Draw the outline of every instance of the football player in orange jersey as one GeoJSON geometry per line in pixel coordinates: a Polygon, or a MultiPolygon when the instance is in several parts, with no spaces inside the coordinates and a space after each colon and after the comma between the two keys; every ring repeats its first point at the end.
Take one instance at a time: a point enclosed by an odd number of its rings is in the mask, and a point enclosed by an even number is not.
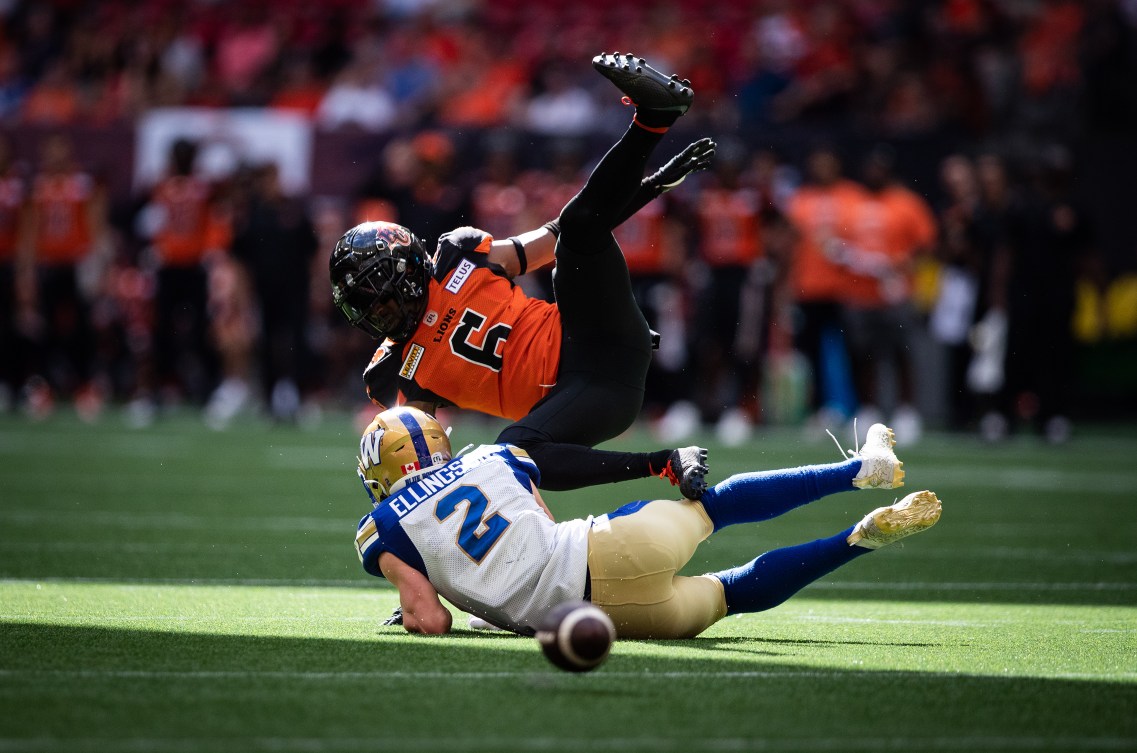
{"type": "Polygon", "coordinates": [[[38,352],[39,368],[54,391],[82,396],[98,394],[91,383],[95,353],[90,301],[80,284],[79,266],[105,240],[107,217],[106,195],[103,186],[75,163],[72,141],[65,135],[56,134],[44,139],[40,146],[41,162],[32,183],[26,231],[21,239],[23,263],[34,265],[36,281],[33,292],[35,314],[42,323],[38,352]]]}
{"type": "Polygon", "coordinates": [[[152,190],[149,206],[158,219],[150,229],[155,263],[157,267],[152,340],[154,371],[152,389],[174,388],[186,392],[193,400],[204,400],[212,386],[216,360],[208,342],[208,274],[206,260],[213,217],[211,189],[207,182],[194,173],[198,147],[194,142],[180,138],[170,145],[168,173],[152,190]]]}
{"type": "Polygon", "coordinates": [[[689,498],[697,499],[705,488],[706,450],[692,447],[637,454],[594,450],[593,446],[628,429],[640,411],[653,336],[635,302],[625,259],[611,231],[639,208],[711,162],[715,144],[707,138],[690,145],[654,175],[643,178],[649,156],[668,129],[693,103],[691,83],[660,73],[639,57],[614,53],[594,57],[593,66],[620,89],[637,108],[632,123],[553,222],[500,241],[477,229],[460,228],[442,236],[432,256],[409,229],[388,222],[365,223],[349,230],[338,242],[329,261],[335,304],[353,325],[384,341],[364,374],[369,393],[379,403],[397,386],[398,400],[433,413],[438,407],[452,405],[515,420],[497,439],[527,450],[541,470],[542,488],[556,490],[651,476],[667,478],[689,498]],[[555,261],[555,305],[526,297],[512,278],[555,261]]]}

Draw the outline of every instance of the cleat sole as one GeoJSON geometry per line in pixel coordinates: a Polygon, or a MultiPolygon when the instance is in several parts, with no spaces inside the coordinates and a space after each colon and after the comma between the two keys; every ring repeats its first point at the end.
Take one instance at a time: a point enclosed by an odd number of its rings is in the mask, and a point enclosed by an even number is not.
{"type": "Polygon", "coordinates": [[[630,99],[638,108],[685,113],[693,102],[694,93],[688,79],[680,81],[676,73],[669,77],[650,66],[643,58],[637,58],[629,52],[624,57],[617,52],[610,55],[602,54],[595,57],[592,62],[595,69],[607,78],[630,99]]]}

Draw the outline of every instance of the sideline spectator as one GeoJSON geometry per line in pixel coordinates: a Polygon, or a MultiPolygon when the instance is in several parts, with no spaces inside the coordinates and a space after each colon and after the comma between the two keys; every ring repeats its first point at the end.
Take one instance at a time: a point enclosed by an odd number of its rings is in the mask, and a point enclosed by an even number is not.
{"type": "Polygon", "coordinates": [[[1040,165],[1032,183],[1009,209],[1001,269],[1001,297],[1007,301],[1008,321],[1004,413],[1034,422],[1050,443],[1064,443],[1070,436],[1069,404],[1075,377],[1072,320],[1078,274],[1094,249],[1095,237],[1085,211],[1071,195],[1074,172],[1069,151],[1059,144],[1046,147],[1038,157],[1040,165]]]}
{"type": "Polygon", "coordinates": [[[93,342],[90,295],[100,287],[98,262],[90,257],[106,239],[106,199],[103,187],[74,163],[72,142],[66,136],[54,135],[43,141],[39,170],[33,179],[30,213],[24,253],[34,266],[36,277],[34,311],[29,318],[38,322],[36,371],[44,380],[36,389],[82,398],[94,415],[103,399],[92,380],[93,342]],[[91,273],[81,280],[80,267],[91,273]]]}
{"type": "Polygon", "coordinates": [[[924,424],[915,402],[915,372],[924,326],[912,301],[913,274],[917,257],[930,252],[937,234],[935,218],[923,198],[901,185],[894,175],[895,152],[890,147],[878,144],[865,159],[863,177],[866,190],[854,205],[848,244],[830,246],[834,260],[849,272],[843,289],[844,317],[859,404],[859,423],[863,426],[872,425],[882,409],[891,409],[892,424],[899,438],[910,443],[920,440],[924,424]],[[891,368],[896,377],[898,400],[884,404],[882,391],[885,368],[891,368]]]}
{"type": "Polygon", "coordinates": [[[178,402],[184,395],[201,404],[213,388],[216,378],[216,357],[207,341],[207,272],[205,264],[210,248],[212,216],[211,187],[194,173],[197,145],[179,138],[170,147],[168,173],[155,187],[141,217],[148,219],[143,233],[150,237],[156,273],[152,341],[153,371],[138,398],[143,401],[178,402]]]}
{"type": "Polygon", "coordinates": [[[758,418],[758,398],[748,374],[760,365],[745,357],[738,345],[742,313],[742,296],[751,268],[764,253],[760,217],[765,202],[759,191],[743,181],[747,155],[741,143],[725,139],[720,141],[711,174],[699,195],[696,207],[699,225],[698,251],[708,275],[700,291],[696,318],[699,401],[704,420],[716,422],[720,440],[735,445],[745,442],[758,418]]]}
{"type": "Polygon", "coordinates": [[[259,361],[262,390],[273,417],[278,421],[291,422],[297,419],[301,403],[300,386],[304,373],[311,262],[317,246],[315,231],[307,210],[299,200],[286,196],[281,189],[278,166],[270,164],[257,169],[253,177],[252,195],[241,210],[236,224],[231,255],[242,264],[255,292],[261,327],[259,347],[259,361]]]}
{"type": "Polygon", "coordinates": [[[855,409],[848,370],[846,345],[841,314],[841,290],[845,282],[845,273],[825,251],[834,244],[847,242],[853,218],[853,211],[863,192],[859,184],[842,177],[841,159],[832,147],[816,147],[807,157],[806,182],[789,200],[788,215],[798,232],[798,241],[793,252],[789,288],[796,305],[797,319],[794,330],[795,347],[807,357],[812,373],[812,386],[808,403],[813,415],[813,423],[827,428],[845,420],[855,409]]]}

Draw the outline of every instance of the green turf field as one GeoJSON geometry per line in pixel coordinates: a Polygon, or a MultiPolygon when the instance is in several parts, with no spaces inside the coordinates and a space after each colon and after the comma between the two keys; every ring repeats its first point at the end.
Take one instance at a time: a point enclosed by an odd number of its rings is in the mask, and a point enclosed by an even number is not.
{"type": "MultiPolygon", "coordinates": [[[[944,502],[944,519],[928,533],[859,560],[769,613],[728,618],[694,641],[617,643],[607,664],[589,675],[561,674],[545,661],[532,639],[459,630],[444,638],[415,638],[378,624],[396,603],[394,592],[360,570],[352,545],[355,523],[368,507],[352,471],[358,432],[347,417],[332,417],[312,431],[251,422],[214,434],[188,415],[134,431],[112,415],[95,427],[75,423],[62,412],[42,425],[0,417],[0,753],[7,751],[700,751],[1056,751],[1137,750],[1137,429],[1084,434],[1060,450],[1026,437],[993,449],[968,438],[932,437],[916,448],[898,447],[911,489],[932,488],[944,502]]],[[[868,491],[837,495],[766,524],[727,529],[698,552],[692,573],[737,564],[771,548],[833,534],[895,495],[868,491]]],[[[798,429],[766,433],[747,449],[712,448],[712,474],[836,460],[837,450],[825,435],[806,440],[798,429]]],[[[560,518],[609,510],[631,499],[661,495],[667,488],[655,480],[547,496],[560,518]]],[[[457,426],[456,445],[493,436],[483,423],[457,426]]],[[[642,432],[613,443],[626,448],[656,445],[642,432]]]]}

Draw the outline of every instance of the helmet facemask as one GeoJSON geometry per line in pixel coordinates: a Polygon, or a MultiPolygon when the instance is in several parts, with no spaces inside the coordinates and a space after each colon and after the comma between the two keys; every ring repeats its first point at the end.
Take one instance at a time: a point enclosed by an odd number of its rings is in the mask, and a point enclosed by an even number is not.
{"type": "Polygon", "coordinates": [[[388,338],[397,342],[405,342],[414,334],[426,304],[430,262],[426,259],[419,241],[406,228],[390,223],[365,223],[345,233],[336,246],[330,262],[334,303],[351,324],[377,339],[388,338]]]}

